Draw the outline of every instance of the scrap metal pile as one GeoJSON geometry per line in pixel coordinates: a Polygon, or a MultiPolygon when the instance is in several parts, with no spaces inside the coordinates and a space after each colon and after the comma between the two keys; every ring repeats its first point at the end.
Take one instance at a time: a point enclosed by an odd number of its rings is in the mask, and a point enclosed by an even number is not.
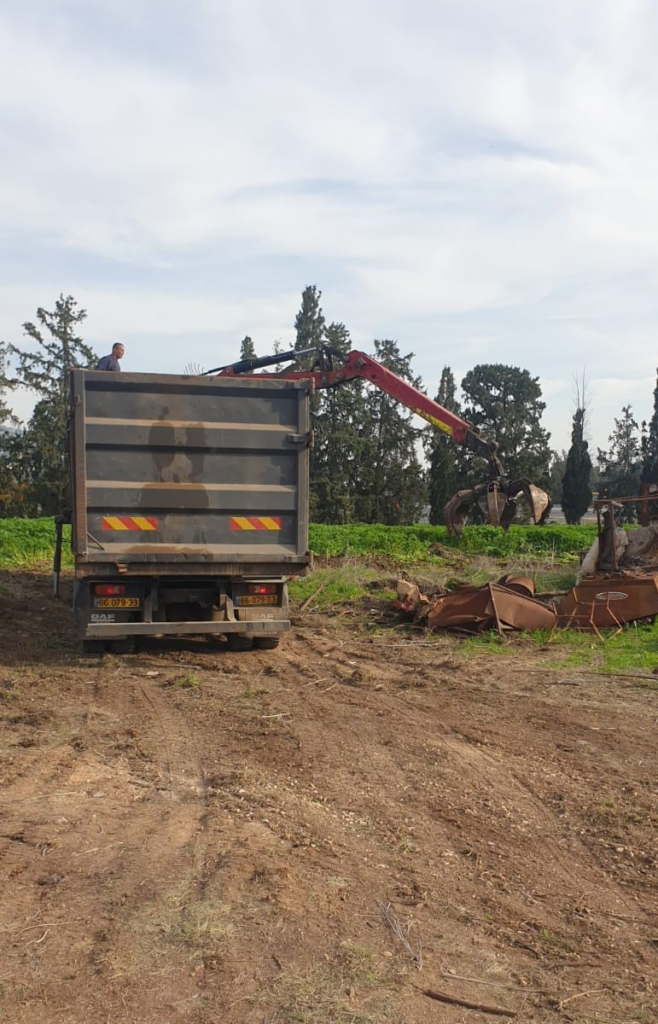
{"type": "Polygon", "coordinates": [[[451,591],[439,590],[427,596],[412,582],[402,579],[397,582],[397,598],[393,605],[407,617],[431,630],[450,629],[476,634],[495,628],[501,636],[512,631],[553,630],[557,628],[588,629],[598,633],[602,629],[620,629],[632,621],[654,621],[658,613],[658,523],[628,532],[614,524],[613,512],[610,508],[608,517],[591,549],[584,557],[574,587],[567,593],[536,595],[534,581],[527,577],[504,576],[496,582],[477,586],[461,586],[451,591]]]}

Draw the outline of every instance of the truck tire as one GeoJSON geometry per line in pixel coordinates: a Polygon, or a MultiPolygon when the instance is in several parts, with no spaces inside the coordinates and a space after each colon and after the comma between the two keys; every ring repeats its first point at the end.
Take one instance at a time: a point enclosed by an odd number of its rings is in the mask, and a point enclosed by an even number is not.
{"type": "Polygon", "coordinates": [[[268,636],[255,638],[255,645],[258,649],[265,650],[270,650],[275,649],[279,646],[280,638],[277,634],[276,636],[268,636]]]}
{"type": "Polygon", "coordinates": [[[82,652],[83,656],[102,656],[105,652],[105,641],[98,639],[84,639],[82,642],[82,652]]]}
{"type": "Polygon", "coordinates": [[[228,633],[227,636],[227,643],[229,651],[242,652],[252,650],[254,643],[254,639],[250,634],[228,633]]]}
{"type": "Polygon", "coordinates": [[[110,640],[109,645],[110,653],[117,655],[125,655],[134,653],[136,638],[133,636],[123,638],[110,640]]]}

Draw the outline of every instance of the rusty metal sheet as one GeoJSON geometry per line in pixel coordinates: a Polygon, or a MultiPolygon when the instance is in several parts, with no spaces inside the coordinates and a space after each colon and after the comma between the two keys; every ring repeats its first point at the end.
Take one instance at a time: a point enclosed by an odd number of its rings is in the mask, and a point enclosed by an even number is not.
{"type": "Polygon", "coordinates": [[[561,599],[559,606],[559,626],[567,628],[599,629],[620,627],[626,622],[658,616],[658,574],[644,575],[623,575],[619,574],[581,580],[579,584],[561,599]]]}
{"type": "Polygon", "coordinates": [[[531,597],[535,597],[535,581],[530,577],[523,577],[507,574],[497,581],[498,585],[506,588],[526,595],[531,597]]]}
{"type": "Polygon", "coordinates": [[[528,595],[517,583],[516,589],[498,584],[487,584],[481,587],[470,587],[439,598],[428,613],[427,622],[430,629],[456,628],[470,632],[481,632],[495,627],[501,634],[513,630],[552,630],[558,621],[553,608],[528,595]]]}

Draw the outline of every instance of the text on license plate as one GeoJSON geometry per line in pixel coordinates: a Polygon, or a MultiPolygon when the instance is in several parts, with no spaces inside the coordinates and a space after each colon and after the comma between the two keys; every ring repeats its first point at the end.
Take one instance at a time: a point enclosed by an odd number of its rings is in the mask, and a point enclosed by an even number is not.
{"type": "Polygon", "coordinates": [[[277,594],[270,594],[268,595],[246,595],[238,597],[238,602],[240,606],[247,605],[275,605],[279,604],[277,594]]]}
{"type": "Polygon", "coordinates": [[[140,599],[137,597],[110,597],[106,598],[95,598],[95,607],[102,608],[112,608],[117,609],[136,608],[140,608],[140,599]]]}

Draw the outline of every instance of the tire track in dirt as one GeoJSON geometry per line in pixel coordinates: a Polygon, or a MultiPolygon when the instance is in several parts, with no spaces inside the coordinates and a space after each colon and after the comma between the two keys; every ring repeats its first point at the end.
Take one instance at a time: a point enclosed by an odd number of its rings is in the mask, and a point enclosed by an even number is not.
{"type": "MultiPolygon", "coordinates": [[[[50,1009],[40,1016],[34,1005],[24,1019],[33,1022],[58,1020],[57,1006],[67,987],[66,978],[87,979],[79,998],[79,1012],[93,1017],[101,1010],[94,1001],[95,979],[102,975],[106,991],[103,1019],[108,1012],[108,991],[116,993],[115,1019],[122,1019],[127,996],[135,1004],[135,1019],[150,1019],[153,997],[139,975],[154,969],[143,954],[142,928],[178,929],[186,901],[198,899],[208,883],[207,875],[217,859],[208,855],[208,809],[200,752],[185,713],[176,708],[173,698],[149,681],[124,679],[114,666],[100,666],[93,688],[83,687],[78,714],[88,716],[84,751],[65,747],[54,760],[40,751],[42,761],[36,778],[23,778],[12,790],[12,805],[18,810],[33,802],[40,810],[38,832],[24,821],[19,839],[3,840],[14,875],[21,865],[21,885],[5,895],[19,920],[47,921],[42,946],[25,948],[21,932],[16,932],[18,948],[5,962],[22,974],[25,987],[38,989],[45,969],[50,1009]],[[56,843],[56,856],[49,857],[48,870],[35,844],[42,832],[56,843]],[[71,927],[70,889],[76,891],[76,902],[94,909],[71,927]],[[139,757],[131,758],[124,739],[129,733],[139,738],[139,757]],[[124,749],[116,750],[117,723],[121,724],[124,749]],[[55,944],[49,936],[56,931],[59,941],[55,944]],[[60,825],[52,825],[56,816],[63,818],[60,825]]],[[[194,996],[196,988],[183,967],[175,978],[160,984],[159,1017],[174,1020],[169,1007],[194,996]]]]}
{"type": "MultiPolygon", "coordinates": [[[[409,644],[368,643],[343,620],[310,639],[293,633],[277,653],[243,655],[172,652],[148,659],[103,659],[93,688],[89,666],[74,664],[55,678],[27,674],[21,710],[31,714],[37,683],[53,713],[34,730],[38,746],[18,747],[7,796],[28,795],[31,766],[43,771],[32,803],[14,805],[22,835],[6,829],[9,857],[25,858],[29,866],[4,886],[0,931],[6,1016],[17,1024],[103,1024],[113,1022],[261,1024],[264,1018],[426,1022],[440,1013],[414,989],[415,970],[378,915],[374,898],[389,902],[414,947],[421,938],[425,965],[421,980],[478,1002],[496,1001],[484,985],[502,983],[519,1020],[641,1020],[654,1008],[645,916],[629,888],[634,876],[623,862],[612,879],[604,870],[579,828],[598,796],[596,767],[625,812],[624,767],[639,783],[648,777],[630,758],[638,730],[643,757],[653,742],[650,723],[625,721],[623,693],[617,693],[619,745],[606,728],[593,737],[590,708],[601,714],[595,692],[550,703],[507,682],[493,659],[446,662],[446,651],[409,644]],[[162,685],[192,666],[199,679],[198,692],[162,685]],[[619,914],[618,891],[625,895],[630,912],[619,914]],[[568,815],[552,798],[564,792],[568,815]],[[598,928],[599,912],[611,925],[598,928]]],[[[447,1008],[451,1022],[464,1013],[447,1008]]],[[[634,696],[633,708],[650,708],[634,696]]]]}

